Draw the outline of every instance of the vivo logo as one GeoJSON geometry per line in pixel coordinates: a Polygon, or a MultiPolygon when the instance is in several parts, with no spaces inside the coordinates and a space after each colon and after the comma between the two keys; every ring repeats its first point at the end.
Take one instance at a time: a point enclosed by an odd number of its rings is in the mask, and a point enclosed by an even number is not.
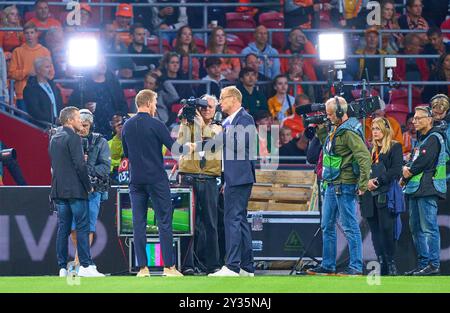
{"type": "MultiPolygon", "coordinates": [[[[24,241],[27,252],[31,260],[35,262],[43,261],[48,253],[49,249],[56,250],[55,246],[50,246],[54,235],[56,237],[57,225],[57,215],[52,215],[48,216],[46,223],[39,233],[33,234],[29,224],[34,221],[29,221],[25,215],[0,215],[0,261],[15,261],[11,259],[11,246],[12,239],[11,236],[11,226],[15,223],[19,231],[22,240],[24,241]]],[[[91,254],[93,258],[101,254],[106,247],[107,239],[107,235],[106,230],[102,223],[98,220],[96,229],[97,227],[96,239],[91,249],[91,254]]],[[[69,238],[69,255],[74,258],[74,250],[69,238]]]]}

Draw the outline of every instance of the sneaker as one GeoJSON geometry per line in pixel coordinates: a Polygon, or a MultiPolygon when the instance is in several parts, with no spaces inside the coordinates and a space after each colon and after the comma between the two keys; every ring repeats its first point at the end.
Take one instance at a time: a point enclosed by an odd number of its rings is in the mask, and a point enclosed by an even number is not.
{"type": "Polygon", "coordinates": [[[239,276],[244,277],[254,277],[254,273],[248,272],[243,269],[240,269],[239,276]]]}
{"type": "Polygon", "coordinates": [[[78,276],[83,277],[105,277],[105,275],[101,273],[98,272],[96,268],[95,269],[92,265],[87,267],[80,266],[78,272],[78,276]]]}
{"type": "Polygon", "coordinates": [[[59,277],[67,277],[68,272],[67,271],[65,268],[61,268],[59,271],[59,277]]]}
{"type": "Polygon", "coordinates": [[[179,277],[184,275],[178,271],[175,266],[169,267],[171,268],[164,267],[163,276],[170,277],[179,277]]]}
{"type": "Polygon", "coordinates": [[[207,275],[209,276],[214,277],[239,277],[239,274],[229,269],[228,267],[224,266],[220,269],[220,270],[212,274],[207,275]]]}
{"type": "Polygon", "coordinates": [[[323,268],[322,266],[317,266],[317,267],[310,269],[309,268],[306,272],[306,274],[313,275],[335,275],[335,271],[323,268]]]}
{"type": "Polygon", "coordinates": [[[183,270],[182,273],[185,276],[192,276],[196,274],[194,269],[190,268],[187,268],[183,270]]]}
{"type": "Polygon", "coordinates": [[[139,272],[137,273],[136,277],[150,277],[150,273],[148,267],[143,267],[145,268],[141,268],[139,272]]]}
{"type": "Polygon", "coordinates": [[[336,274],[338,276],[362,276],[362,272],[351,268],[346,268],[345,270],[336,274]]]}
{"type": "Polygon", "coordinates": [[[438,267],[436,267],[430,264],[421,270],[417,271],[412,274],[412,276],[428,276],[439,275],[440,273],[440,268],[438,267]]]}
{"type": "Polygon", "coordinates": [[[405,276],[413,276],[414,274],[415,273],[420,271],[426,267],[422,267],[418,266],[420,267],[414,268],[414,269],[404,273],[405,276]]]}

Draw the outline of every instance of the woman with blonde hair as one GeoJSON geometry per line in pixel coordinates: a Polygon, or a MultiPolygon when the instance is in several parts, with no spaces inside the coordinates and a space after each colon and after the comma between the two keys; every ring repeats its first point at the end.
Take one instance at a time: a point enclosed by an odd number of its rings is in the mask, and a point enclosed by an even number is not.
{"type": "MultiPolygon", "coordinates": [[[[226,41],[226,33],[222,27],[215,27],[212,31],[208,41],[208,47],[204,54],[237,54],[234,50],[228,49],[226,41]]],[[[221,57],[221,71],[225,78],[229,81],[234,81],[238,79],[241,68],[239,58],[229,58],[221,57]]]]}
{"type": "MultiPolygon", "coordinates": [[[[4,52],[13,52],[11,51],[25,42],[22,30],[7,30],[5,31],[0,31],[0,47],[3,48],[4,52]]],[[[3,12],[0,27],[21,27],[20,19],[19,15],[18,10],[14,4],[3,9],[3,12]]]]}
{"type": "MultiPolygon", "coordinates": [[[[400,28],[396,14],[395,6],[395,2],[392,0],[384,0],[381,4],[381,28],[389,30],[400,29],[400,28]]],[[[382,49],[390,54],[396,54],[403,45],[403,40],[404,36],[400,33],[386,33],[382,35],[383,43],[382,49]]]]}
{"type": "Polygon", "coordinates": [[[368,184],[368,191],[362,196],[361,211],[361,215],[367,219],[371,232],[373,245],[379,261],[381,265],[381,275],[397,275],[397,271],[394,259],[396,248],[396,243],[399,237],[400,230],[397,227],[398,210],[390,204],[395,202],[400,203],[404,203],[398,181],[402,173],[403,157],[401,144],[393,140],[393,132],[389,121],[383,117],[373,119],[372,126],[372,160],[371,175],[368,184]],[[396,194],[393,190],[399,191],[396,194]],[[399,197],[394,199],[395,195],[399,197]]]}

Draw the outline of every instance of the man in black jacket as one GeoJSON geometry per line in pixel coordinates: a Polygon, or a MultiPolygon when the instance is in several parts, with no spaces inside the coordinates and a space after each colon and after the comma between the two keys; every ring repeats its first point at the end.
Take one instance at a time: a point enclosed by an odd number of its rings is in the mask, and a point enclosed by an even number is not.
{"type": "Polygon", "coordinates": [[[36,120],[56,124],[56,120],[60,111],[62,108],[62,99],[60,91],[51,79],[51,75],[52,63],[50,58],[46,57],[40,57],[35,59],[34,63],[34,67],[36,75],[28,78],[27,84],[24,90],[24,100],[28,109],[29,114],[36,120]]]}
{"type": "Polygon", "coordinates": [[[97,277],[104,276],[98,272],[92,262],[89,247],[89,239],[88,194],[93,191],[89,178],[86,164],[84,160],[82,148],[81,139],[75,132],[83,129],[78,108],[72,107],[67,107],[61,111],[59,118],[62,125],[51,138],[49,149],[51,160],[52,177],[51,198],[54,202],[58,213],[57,250],[58,265],[60,269],[59,276],[63,277],[67,275],[68,239],[71,229],[72,220],[74,217],[78,239],[77,248],[81,265],[77,275],[84,277],[97,277]]]}

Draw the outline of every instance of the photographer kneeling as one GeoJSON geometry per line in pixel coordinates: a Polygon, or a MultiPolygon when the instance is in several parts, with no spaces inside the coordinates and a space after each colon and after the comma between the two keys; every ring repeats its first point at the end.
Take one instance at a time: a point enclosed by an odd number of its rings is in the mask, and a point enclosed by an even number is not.
{"type": "MultiPolygon", "coordinates": [[[[218,223],[218,202],[219,192],[218,179],[221,175],[221,167],[222,149],[215,150],[210,151],[192,152],[191,154],[181,156],[179,162],[179,170],[181,178],[181,183],[191,185],[193,189],[195,197],[195,233],[189,245],[185,261],[183,265],[183,275],[192,275],[200,270],[209,273],[213,273],[220,269],[217,225],[218,223]],[[197,257],[196,262],[194,262],[194,255],[197,257]],[[198,266],[202,267],[202,264],[204,268],[195,268],[198,266]]],[[[217,99],[213,96],[205,95],[202,99],[207,101],[208,105],[195,111],[195,117],[191,116],[186,116],[187,111],[192,110],[192,107],[186,106],[187,110],[182,113],[182,121],[179,131],[177,140],[179,144],[192,143],[201,138],[203,141],[213,137],[222,131],[222,126],[213,123],[214,117],[218,103],[217,99]]]]}
{"type": "MultiPolygon", "coordinates": [[[[87,164],[88,173],[94,192],[90,193],[88,197],[89,205],[89,245],[91,246],[93,242],[101,201],[105,199],[109,188],[109,175],[111,163],[110,149],[107,141],[101,134],[92,132],[94,121],[94,116],[88,109],[82,109],[80,112],[80,117],[83,128],[79,133],[82,138],[84,157],[87,164]]],[[[73,220],[71,236],[74,247],[77,247],[77,234],[75,230],[75,223],[73,220]]],[[[75,257],[75,265],[79,265],[78,255],[76,252],[75,257]]]]}

